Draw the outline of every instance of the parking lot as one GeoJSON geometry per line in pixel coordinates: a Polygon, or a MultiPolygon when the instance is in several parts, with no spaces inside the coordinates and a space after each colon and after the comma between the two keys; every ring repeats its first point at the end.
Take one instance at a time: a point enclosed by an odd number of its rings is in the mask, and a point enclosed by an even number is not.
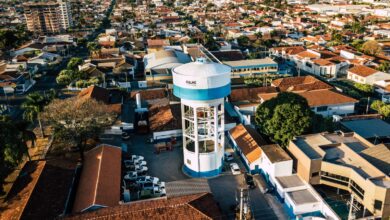
{"type": "MultiPolygon", "coordinates": [[[[142,155],[147,163],[148,171],[146,175],[158,177],[161,181],[168,182],[189,179],[189,177],[182,172],[183,161],[182,148],[180,142],[176,145],[174,147],[172,151],[164,151],[158,154],[155,153],[154,146],[153,144],[147,142],[148,136],[132,135],[129,141],[124,141],[118,136],[111,136],[115,138],[111,138],[103,140],[104,143],[120,146],[123,143],[127,143],[129,154],[142,155]]],[[[223,174],[215,178],[207,179],[212,193],[222,209],[223,219],[234,219],[234,211],[233,207],[237,204],[236,199],[237,189],[246,186],[243,174],[233,176],[227,163],[225,167],[223,174]]],[[[257,186],[256,188],[249,190],[249,200],[251,205],[251,209],[256,219],[277,219],[277,213],[275,214],[273,210],[268,204],[264,194],[263,194],[257,186]]],[[[236,162],[244,173],[245,169],[237,155],[236,154],[234,160],[229,162],[236,162]]],[[[228,152],[233,150],[228,148],[228,152]]]]}

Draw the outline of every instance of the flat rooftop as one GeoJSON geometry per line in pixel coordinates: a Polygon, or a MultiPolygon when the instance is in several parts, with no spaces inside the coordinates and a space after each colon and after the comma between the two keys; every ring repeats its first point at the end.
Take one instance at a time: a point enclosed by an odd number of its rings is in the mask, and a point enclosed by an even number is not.
{"type": "Polygon", "coordinates": [[[317,134],[313,134],[301,136],[297,137],[293,142],[311,159],[317,159],[321,158],[325,156],[325,152],[321,146],[343,144],[347,145],[351,149],[356,152],[360,152],[370,147],[366,145],[366,144],[362,142],[357,138],[353,136],[353,133],[340,134],[336,133],[319,133],[317,134]]]}
{"type": "Polygon", "coordinates": [[[287,188],[300,187],[305,185],[305,181],[304,183],[301,178],[295,174],[294,175],[277,177],[276,178],[279,182],[283,188],[287,188]]]}
{"type": "Polygon", "coordinates": [[[287,193],[296,205],[300,205],[313,203],[320,202],[308,189],[303,189],[305,190],[301,190],[289,192],[287,193]]]}
{"type": "Polygon", "coordinates": [[[338,145],[340,146],[325,147],[321,148],[326,152],[324,159],[325,161],[338,164],[349,167],[353,169],[363,177],[366,178],[381,176],[384,174],[374,167],[374,166],[364,159],[358,154],[345,145],[338,145]]]}
{"type": "Polygon", "coordinates": [[[273,163],[279,162],[292,160],[292,159],[279,145],[275,144],[270,144],[272,145],[266,145],[260,146],[262,150],[267,156],[269,160],[273,163]]]}
{"type": "Polygon", "coordinates": [[[317,146],[322,145],[332,144],[332,142],[324,137],[323,135],[319,134],[312,134],[314,135],[310,135],[300,136],[298,137],[292,142],[300,149],[311,159],[317,159],[322,158],[321,149],[317,146]]]}
{"type": "Polygon", "coordinates": [[[385,137],[390,136],[390,124],[387,123],[382,120],[378,119],[365,119],[361,120],[343,121],[341,123],[343,126],[365,138],[381,137],[385,137]]]}

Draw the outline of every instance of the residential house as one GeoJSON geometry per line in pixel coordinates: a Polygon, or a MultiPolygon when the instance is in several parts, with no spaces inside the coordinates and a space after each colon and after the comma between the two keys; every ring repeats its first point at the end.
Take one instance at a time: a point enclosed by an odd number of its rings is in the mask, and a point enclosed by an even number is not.
{"type": "Polygon", "coordinates": [[[164,50],[165,45],[166,46],[169,46],[170,44],[168,39],[148,39],[147,42],[147,50],[148,54],[157,52],[158,51],[164,50]]]}
{"type": "Polygon", "coordinates": [[[348,79],[358,83],[365,84],[374,85],[376,82],[384,80],[390,80],[390,74],[382,72],[366,66],[362,65],[357,65],[348,70],[348,75],[347,77],[348,79]]]}

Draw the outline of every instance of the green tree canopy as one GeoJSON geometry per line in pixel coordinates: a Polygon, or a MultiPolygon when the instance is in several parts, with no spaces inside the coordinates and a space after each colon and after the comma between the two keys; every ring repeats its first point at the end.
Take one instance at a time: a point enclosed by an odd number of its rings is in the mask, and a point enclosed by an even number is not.
{"type": "Polygon", "coordinates": [[[384,63],[381,63],[377,69],[380,71],[388,73],[390,69],[390,62],[386,61],[382,62],[384,63]]]}
{"type": "Polygon", "coordinates": [[[49,103],[50,100],[46,97],[42,95],[38,92],[34,92],[27,95],[26,99],[22,104],[21,106],[24,111],[23,116],[24,119],[28,121],[33,122],[36,120],[38,121],[41,132],[41,135],[44,136],[44,133],[40,117],[40,113],[42,112],[45,105],[49,103]]]}
{"type": "Polygon", "coordinates": [[[81,58],[77,57],[72,57],[74,58],[71,58],[67,65],[67,69],[72,70],[77,70],[78,66],[79,65],[83,63],[83,60],[81,58]]]}
{"type": "Polygon", "coordinates": [[[374,91],[374,87],[372,85],[357,83],[355,83],[354,86],[356,89],[366,94],[367,95],[372,95],[372,94],[374,91]]]}
{"type": "Polygon", "coordinates": [[[301,134],[309,129],[311,124],[312,113],[306,99],[301,96],[294,93],[284,92],[280,92],[278,96],[262,103],[256,110],[255,120],[257,125],[262,133],[269,136],[272,140],[285,147],[293,137],[301,134]]]}

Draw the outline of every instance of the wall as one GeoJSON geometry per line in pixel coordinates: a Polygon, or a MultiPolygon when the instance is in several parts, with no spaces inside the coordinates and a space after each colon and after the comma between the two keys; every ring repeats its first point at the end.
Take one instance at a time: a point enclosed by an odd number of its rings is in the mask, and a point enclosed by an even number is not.
{"type": "Polygon", "coordinates": [[[172,137],[181,137],[182,135],[182,129],[178,129],[174,130],[164,131],[157,132],[153,132],[153,139],[155,140],[159,140],[168,139],[172,137]]]}
{"type": "Polygon", "coordinates": [[[294,158],[294,159],[297,164],[297,173],[301,178],[307,182],[311,181],[310,180],[311,175],[310,174],[311,163],[311,159],[304,154],[293,142],[294,141],[290,141],[288,148],[287,148],[294,158]]]}
{"type": "Polygon", "coordinates": [[[348,104],[332,105],[328,106],[328,108],[326,111],[322,111],[318,112],[316,106],[315,113],[318,114],[319,114],[325,117],[330,117],[333,115],[346,115],[351,114],[355,112],[355,103],[346,103],[348,104]]]}

